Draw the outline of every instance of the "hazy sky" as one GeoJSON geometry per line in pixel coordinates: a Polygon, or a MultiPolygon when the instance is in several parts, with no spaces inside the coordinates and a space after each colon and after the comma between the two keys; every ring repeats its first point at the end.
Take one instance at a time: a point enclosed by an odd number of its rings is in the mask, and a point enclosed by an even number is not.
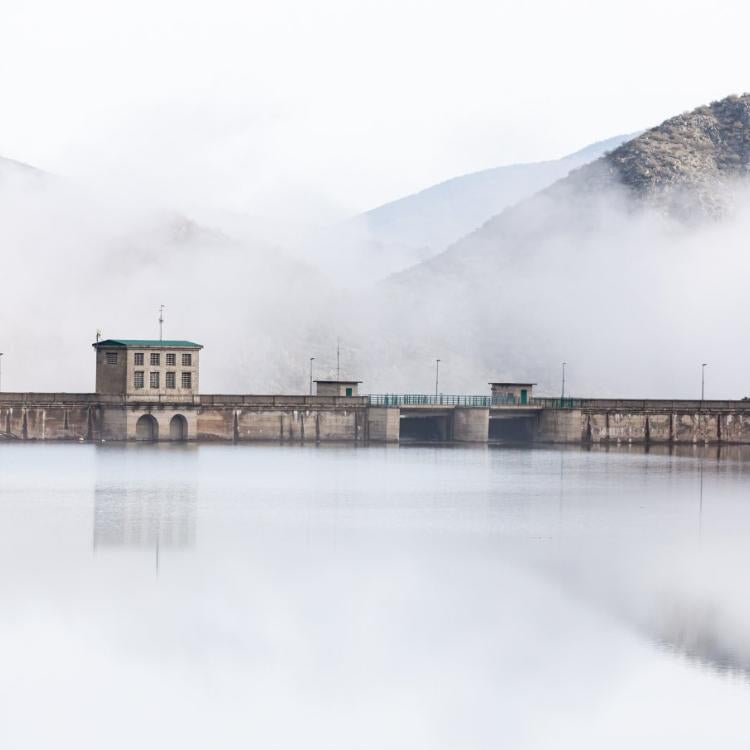
{"type": "Polygon", "coordinates": [[[579,0],[533,2],[378,0],[277,0],[273,3],[175,0],[132,0],[115,4],[92,0],[0,0],[0,154],[85,180],[116,183],[184,210],[197,206],[258,215],[298,206],[324,220],[377,205],[451,176],[504,163],[557,157],[596,140],[641,128],[702,103],[749,88],[746,35],[750,12],[735,0],[718,2],[632,0],[626,3],[579,0]]]}

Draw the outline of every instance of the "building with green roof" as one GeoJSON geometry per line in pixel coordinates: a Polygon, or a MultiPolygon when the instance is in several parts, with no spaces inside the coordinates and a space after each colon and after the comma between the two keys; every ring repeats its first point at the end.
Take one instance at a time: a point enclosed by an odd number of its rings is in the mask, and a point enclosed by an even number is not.
{"type": "Polygon", "coordinates": [[[191,401],[199,391],[199,353],[202,348],[200,344],[185,340],[134,339],[106,339],[95,342],[92,346],[96,349],[96,392],[100,394],[124,396],[127,400],[148,401],[191,401]]]}

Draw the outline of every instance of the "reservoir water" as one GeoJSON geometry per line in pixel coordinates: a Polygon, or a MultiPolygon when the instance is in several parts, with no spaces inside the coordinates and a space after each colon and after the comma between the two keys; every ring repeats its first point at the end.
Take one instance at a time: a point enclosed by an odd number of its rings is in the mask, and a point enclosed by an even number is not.
{"type": "Polygon", "coordinates": [[[322,748],[326,750],[447,748],[747,748],[750,744],[750,544],[750,451],[690,448],[677,451],[412,447],[289,447],[254,445],[0,445],[0,748],[322,748]]]}

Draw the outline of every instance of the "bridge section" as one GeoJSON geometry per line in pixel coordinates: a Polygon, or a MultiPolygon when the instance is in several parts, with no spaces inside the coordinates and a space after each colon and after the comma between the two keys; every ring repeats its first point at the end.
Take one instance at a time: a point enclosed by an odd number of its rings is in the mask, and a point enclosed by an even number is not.
{"type": "Polygon", "coordinates": [[[369,396],[370,414],[370,440],[397,441],[486,443],[495,440],[531,440],[534,435],[542,407],[526,400],[506,395],[382,394],[369,396]],[[385,426],[387,429],[373,429],[372,425],[385,426]]]}

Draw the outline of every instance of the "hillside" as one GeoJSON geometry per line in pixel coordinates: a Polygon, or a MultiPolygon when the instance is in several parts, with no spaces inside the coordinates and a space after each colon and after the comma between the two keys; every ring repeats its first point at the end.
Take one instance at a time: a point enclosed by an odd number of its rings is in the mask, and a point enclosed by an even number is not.
{"type": "MultiPolygon", "coordinates": [[[[374,357],[385,362],[450,360],[458,382],[473,382],[478,389],[489,377],[531,378],[552,394],[559,388],[560,361],[575,362],[571,385],[580,395],[689,395],[696,361],[721,361],[735,348],[731,341],[743,335],[739,321],[750,313],[744,287],[750,268],[745,239],[750,223],[747,174],[750,157],[750,95],[733,96],[667,120],[529,198],[508,208],[437,256],[390,278],[380,288],[378,329],[395,332],[374,357]],[[637,383],[650,383],[647,393],[637,383]]],[[[727,396],[746,396],[747,386],[738,369],[717,370],[727,396]]],[[[397,379],[401,371],[396,363],[390,376],[397,379]]],[[[440,365],[448,379],[449,364],[440,365]]]]}
{"type": "Polygon", "coordinates": [[[505,210],[431,260],[416,266],[395,278],[400,281],[418,277],[428,269],[437,269],[468,258],[487,260],[497,254],[515,254],[542,238],[584,227],[590,229],[609,219],[608,213],[615,203],[629,211],[651,210],[668,219],[691,223],[722,217],[733,210],[737,182],[747,175],[750,159],[750,93],[743,96],[733,96],[670,119],[630,140],[524,201],[505,210]]]}
{"type": "Polygon", "coordinates": [[[504,209],[551,185],[556,181],[618,146],[630,136],[621,135],[589,146],[565,157],[554,160],[497,167],[459,176],[361,214],[327,230],[308,245],[307,251],[339,276],[347,268],[368,278],[381,278],[436,255],[504,209]]]}
{"type": "Polygon", "coordinates": [[[166,304],[167,328],[171,335],[195,338],[215,353],[204,366],[202,384],[213,390],[277,390],[307,383],[304,371],[294,372],[287,351],[307,348],[316,335],[291,313],[276,313],[271,324],[259,325],[266,313],[288,297],[319,322],[324,316],[316,313],[316,295],[326,299],[331,290],[313,267],[288,258],[275,247],[236,241],[181,214],[151,205],[123,190],[93,191],[66,179],[8,159],[0,159],[0,246],[3,251],[3,289],[0,295],[0,317],[2,321],[3,385],[6,389],[85,391],[93,387],[89,345],[97,329],[110,336],[150,336],[155,331],[158,305],[166,304]],[[36,354],[42,347],[53,366],[39,368],[36,354]],[[274,352],[275,358],[258,358],[256,352],[274,352]]]}
{"type": "Polygon", "coordinates": [[[657,202],[666,209],[683,217],[694,216],[694,210],[703,216],[720,216],[728,209],[726,189],[731,182],[747,175],[750,162],[750,93],[742,96],[732,96],[670,119],[619,147],[603,158],[612,175],[635,196],[657,202]]]}

